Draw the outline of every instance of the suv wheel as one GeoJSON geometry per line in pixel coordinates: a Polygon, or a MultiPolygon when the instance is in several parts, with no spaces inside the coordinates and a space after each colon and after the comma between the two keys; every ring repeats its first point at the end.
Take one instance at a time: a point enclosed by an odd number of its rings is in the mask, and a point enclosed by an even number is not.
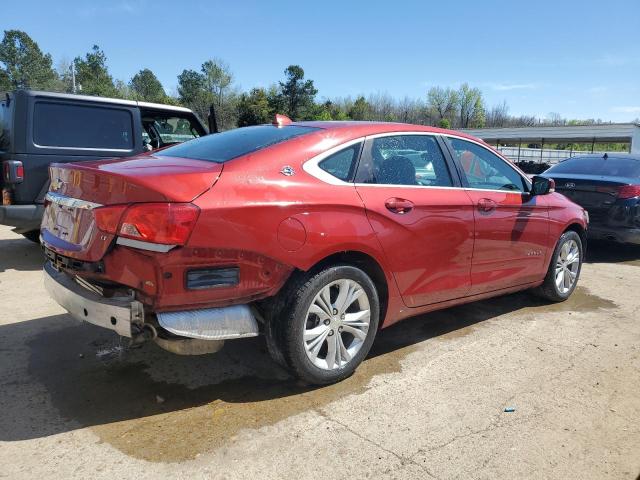
{"type": "Polygon", "coordinates": [[[581,269],[583,260],[583,250],[581,238],[575,231],[566,231],[560,238],[555,249],[546,275],[543,284],[535,290],[538,295],[553,302],[562,302],[569,298],[575,289],[577,284],[581,269]]]}
{"type": "Polygon", "coordinates": [[[268,322],[266,331],[269,350],[276,361],[286,366],[293,375],[310,384],[327,384],[336,382],[350,376],[367,355],[374,340],[379,321],[379,300],[375,286],[369,277],[360,269],[347,265],[338,265],[308,276],[296,279],[283,295],[280,308],[275,310],[268,322]]]}
{"type": "Polygon", "coordinates": [[[40,243],[40,230],[32,230],[21,234],[27,239],[35,243],[40,243]]]}

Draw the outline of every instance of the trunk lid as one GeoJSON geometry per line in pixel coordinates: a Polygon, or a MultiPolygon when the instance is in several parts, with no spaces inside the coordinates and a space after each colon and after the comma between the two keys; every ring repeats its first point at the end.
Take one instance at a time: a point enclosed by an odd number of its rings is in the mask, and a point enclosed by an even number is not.
{"type": "Polygon", "coordinates": [[[211,188],[217,180],[223,168],[222,164],[206,161],[147,155],[115,160],[84,162],[80,164],[52,164],[50,168],[51,184],[41,229],[44,245],[56,253],[83,261],[94,262],[100,260],[110,245],[115,235],[102,232],[96,226],[94,210],[101,206],[153,202],[190,202],[211,188]]]}
{"type": "Polygon", "coordinates": [[[556,183],[556,191],[564,195],[572,201],[578,204],[589,211],[591,221],[599,222],[605,220],[607,211],[611,208],[616,201],[620,187],[630,184],[630,179],[623,177],[604,177],[600,175],[574,174],[556,174],[550,172],[544,176],[552,177],[556,183]]]}

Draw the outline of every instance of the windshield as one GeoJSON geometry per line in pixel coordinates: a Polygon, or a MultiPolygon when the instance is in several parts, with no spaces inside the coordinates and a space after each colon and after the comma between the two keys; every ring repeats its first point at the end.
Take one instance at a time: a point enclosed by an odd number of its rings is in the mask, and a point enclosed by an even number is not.
{"type": "Polygon", "coordinates": [[[166,156],[187,158],[222,163],[232,159],[305,134],[318,130],[318,128],[297,126],[292,125],[281,127],[269,125],[256,126],[239,128],[221,133],[208,135],[176,146],[170,147],[162,151],[161,155],[166,156]]]}
{"type": "Polygon", "coordinates": [[[544,173],[558,173],[594,175],[601,175],[623,177],[640,177],[640,160],[632,158],[612,157],[605,159],[602,157],[575,157],[564,161],[550,168],[544,173]]]}

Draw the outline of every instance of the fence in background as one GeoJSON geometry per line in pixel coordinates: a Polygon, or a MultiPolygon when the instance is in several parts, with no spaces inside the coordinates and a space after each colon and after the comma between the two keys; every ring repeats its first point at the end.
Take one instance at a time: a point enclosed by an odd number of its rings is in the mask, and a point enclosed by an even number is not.
{"type": "MultiPolygon", "coordinates": [[[[555,164],[567,158],[579,155],[591,154],[591,151],[562,150],[526,148],[510,147],[501,147],[503,146],[497,148],[501,153],[514,162],[533,162],[538,163],[555,164]]],[[[604,154],[605,152],[594,151],[593,154],[604,154]]]]}

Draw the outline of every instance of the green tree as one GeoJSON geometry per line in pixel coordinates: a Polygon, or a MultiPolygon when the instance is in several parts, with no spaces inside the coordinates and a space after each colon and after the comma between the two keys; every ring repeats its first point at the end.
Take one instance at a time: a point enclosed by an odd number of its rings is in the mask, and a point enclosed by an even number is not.
{"type": "Polygon", "coordinates": [[[445,119],[449,121],[449,129],[451,124],[451,120],[455,117],[457,108],[459,101],[457,92],[451,88],[431,87],[427,93],[427,110],[432,120],[439,124],[439,122],[445,119]]]}
{"type": "Polygon", "coordinates": [[[150,69],[146,68],[134,75],[129,83],[129,87],[132,95],[135,99],[152,102],[161,103],[165,102],[167,96],[160,81],[150,69]]]}
{"type": "Polygon", "coordinates": [[[438,123],[438,125],[440,128],[449,129],[451,128],[451,123],[449,119],[445,118],[442,118],[438,123]]]}
{"type": "Polygon", "coordinates": [[[191,109],[202,119],[206,119],[209,111],[209,107],[213,100],[211,95],[207,90],[204,76],[200,73],[194,70],[184,70],[178,77],[178,93],[180,102],[187,107],[191,109]]]}
{"type": "Polygon", "coordinates": [[[480,126],[484,124],[484,103],[481,91],[477,88],[472,88],[465,82],[460,88],[457,95],[459,120],[461,128],[468,128],[474,126],[480,126]]]}
{"type": "Polygon", "coordinates": [[[110,75],[106,64],[107,58],[103,51],[95,44],[91,51],[86,54],[84,58],[78,57],[74,58],[74,63],[76,74],[76,83],[79,87],[78,90],[84,94],[111,97],[118,96],[118,91],[115,86],[112,76],[110,75]]]}
{"type": "Polygon", "coordinates": [[[227,63],[219,59],[212,59],[203,63],[201,67],[201,72],[208,95],[215,107],[217,119],[222,129],[226,129],[233,128],[237,121],[237,96],[232,87],[233,80],[233,76],[227,63]]]}
{"type": "Polygon", "coordinates": [[[269,101],[268,94],[266,90],[262,88],[254,88],[248,93],[241,94],[238,103],[238,118],[237,123],[239,127],[269,123],[274,113],[271,108],[269,101]]]}
{"type": "Polygon", "coordinates": [[[36,42],[24,32],[19,30],[4,31],[4,36],[0,46],[0,89],[7,90],[19,88],[50,89],[54,87],[57,76],[52,67],[52,60],[51,55],[43,53],[36,42]]]}
{"type": "Polygon", "coordinates": [[[349,110],[348,113],[349,118],[360,121],[365,120],[371,120],[371,106],[366,100],[363,96],[359,96],[355,101],[349,110]]]}
{"type": "Polygon", "coordinates": [[[281,94],[285,108],[285,113],[294,120],[300,120],[310,113],[311,113],[314,106],[314,100],[318,90],[314,87],[313,80],[304,80],[304,71],[299,65],[289,65],[284,72],[286,77],[284,82],[279,82],[280,86],[281,94]]]}

